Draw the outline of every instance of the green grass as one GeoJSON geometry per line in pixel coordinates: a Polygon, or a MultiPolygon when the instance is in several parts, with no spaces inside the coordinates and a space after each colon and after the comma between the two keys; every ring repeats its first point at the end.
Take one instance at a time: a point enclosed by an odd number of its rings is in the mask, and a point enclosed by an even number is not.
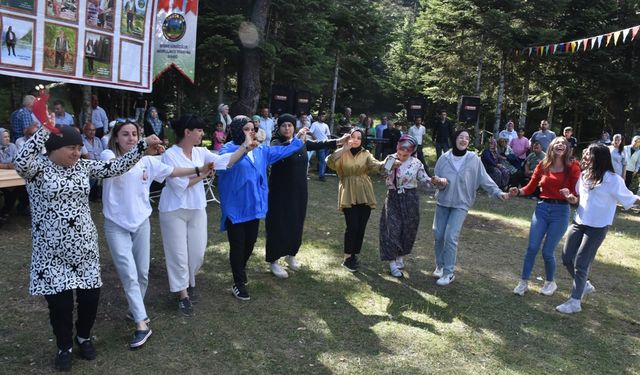
{"type": "MultiPolygon", "coordinates": [[[[567,298],[571,282],[559,261],[557,273],[558,292],[550,298],[536,293],[543,283],[535,278],[544,274],[541,257],[536,260],[533,290],[523,298],[511,294],[520,273],[534,201],[519,198],[503,204],[481,193],[467,219],[460,240],[456,282],[445,288],[437,287],[430,273],[434,267],[432,223],[435,200],[426,194],[422,200],[420,229],[413,254],[408,261],[406,278],[399,280],[389,277],[386,264],[379,262],[377,236],[380,207],[372,213],[365,238],[361,272],[350,274],[340,267],[344,219],[336,209],[337,180],[330,177],[325,184],[313,177],[309,182],[310,195],[303,245],[299,255],[304,268],[283,281],[272,277],[264,260],[264,225],[248,267],[250,302],[235,301],[229,290],[231,282],[226,235],[217,231],[220,215],[217,204],[209,205],[209,244],[198,282],[200,302],[195,305],[196,316],[186,319],[177,312],[176,296],[169,294],[157,214],[152,215],[152,256],[147,304],[154,334],[142,350],[130,351],[126,347],[134,326],[123,318],[128,308],[103,237],[101,241],[104,286],[98,316],[93,333],[99,356],[95,363],[73,359],[77,373],[124,374],[172,373],[263,374],[524,374],[556,373],[583,374],[640,374],[640,321],[638,289],[640,282],[639,217],[637,211],[620,212],[593,265],[592,280],[598,291],[583,304],[583,312],[573,316],[561,316],[553,308],[567,298]]],[[[28,274],[30,258],[29,224],[25,218],[18,218],[1,228],[0,288],[5,305],[0,314],[0,367],[3,373],[49,373],[55,347],[43,297],[28,297],[28,274]]],[[[100,233],[102,224],[99,205],[91,206],[100,233]]],[[[375,185],[380,206],[384,197],[384,188],[378,180],[375,185]]]]}

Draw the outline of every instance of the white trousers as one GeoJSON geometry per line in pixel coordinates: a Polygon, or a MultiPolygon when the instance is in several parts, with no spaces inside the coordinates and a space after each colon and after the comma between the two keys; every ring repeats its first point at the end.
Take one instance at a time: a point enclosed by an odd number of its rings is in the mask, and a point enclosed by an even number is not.
{"type": "Polygon", "coordinates": [[[169,212],[160,212],[159,216],[169,284],[170,292],[179,292],[186,289],[190,286],[195,287],[195,276],[203,263],[207,240],[207,215],[205,209],[180,209],[169,212]]]}

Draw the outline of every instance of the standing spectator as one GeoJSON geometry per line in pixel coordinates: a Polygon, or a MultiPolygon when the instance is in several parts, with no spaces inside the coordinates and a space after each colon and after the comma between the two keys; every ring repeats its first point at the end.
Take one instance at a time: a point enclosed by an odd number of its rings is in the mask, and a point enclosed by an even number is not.
{"type": "Polygon", "coordinates": [[[383,148],[383,159],[390,154],[394,153],[397,148],[397,144],[402,134],[398,128],[400,125],[399,121],[393,123],[389,123],[387,128],[383,132],[383,137],[386,141],[383,148]]]}
{"type": "Polygon", "coordinates": [[[338,134],[341,135],[346,134],[350,132],[352,126],[351,121],[352,111],[350,107],[345,107],[344,111],[344,115],[341,118],[338,123],[340,127],[339,126],[338,134]]]}
{"type": "Polygon", "coordinates": [[[144,132],[146,136],[154,134],[162,140],[164,144],[168,144],[168,140],[165,134],[164,124],[160,118],[158,113],[157,108],[152,106],[149,109],[147,117],[144,123],[144,132]]]}
{"type": "MultiPolygon", "coordinates": [[[[319,141],[324,141],[328,140],[331,136],[329,126],[324,122],[325,118],[325,114],[319,111],[317,119],[311,126],[309,130],[314,140],[319,141]]],[[[326,163],[325,159],[327,154],[327,149],[316,149],[317,154],[319,174],[319,181],[325,181],[325,175],[326,163]]]]}
{"type": "Polygon", "coordinates": [[[213,138],[212,149],[214,153],[219,153],[219,152],[223,146],[226,141],[226,135],[224,131],[224,126],[222,122],[218,121],[215,125],[215,130],[213,136],[213,138]]]}
{"type": "MultiPolygon", "coordinates": [[[[178,309],[184,316],[191,316],[193,312],[192,300],[196,283],[196,275],[203,264],[207,241],[207,224],[206,201],[203,181],[210,173],[198,169],[203,165],[213,163],[216,170],[222,170],[233,165],[244,154],[243,150],[219,156],[202,147],[196,147],[201,144],[206,124],[202,119],[193,115],[189,115],[172,122],[171,125],[176,135],[176,143],[163,154],[161,162],[171,166],[185,168],[195,168],[195,175],[180,177],[171,177],[166,180],[166,186],[162,189],[159,205],[160,224],[170,291],[178,294],[178,309]]],[[[245,197],[235,196],[240,201],[245,197]]]]}
{"type": "Polygon", "coordinates": [[[35,119],[35,117],[32,112],[33,104],[35,100],[35,97],[31,95],[26,95],[23,99],[21,108],[13,112],[10,117],[11,127],[10,138],[13,142],[24,134],[24,129],[30,126],[35,119]]]}
{"type": "Polygon", "coordinates": [[[92,95],[91,104],[92,110],[91,117],[91,121],[95,128],[96,133],[94,134],[99,138],[103,138],[105,130],[108,126],[109,122],[108,118],[104,109],[99,106],[99,101],[97,95],[92,95]]]}
{"type": "Polygon", "coordinates": [[[339,178],[338,207],[344,214],[346,225],[344,237],[344,251],[345,255],[342,266],[351,272],[356,272],[359,266],[357,255],[360,254],[367,223],[372,209],[376,207],[376,200],[371,179],[368,174],[375,171],[379,172],[384,164],[373,157],[361,144],[365,133],[358,127],[352,129],[350,139],[339,149],[327,157],[328,166],[335,170],[339,178]]]}
{"type": "Polygon", "coordinates": [[[517,133],[514,129],[514,124],[512,120],[508,121],[505,127],[505,129],[499,132],[499,137],[497,138],[506,138],[507,140],[507,144],[508,144],[514,139],[518,137],[517,133]]]}
{"type": "Polygon", "coordinates": [[[229,114],[229,106],[225,104],[220,104],[218,107],[218,113],[216,114],[216,118],[214,118],[214,123],[221,122],[222,122],[223,126],[223,130],[226,134],[227,128],[230,124],[232,120],[229,114]]]}
{"type": "MultiPolygon", "coordinates": [[[[96,130],[94,126],[91,122],[88,122],[83,129],[83,134],[81,138],[83,143],[83,145],[87,152],[85,157],[90,160],[100,160],[100,155],[104,149],[102,142],[96,135],[96,130]]],[[[101,195],[100,188],[100,180],[92,177],[89,181],[91,190],[89,196],[91,201],[95,201],[100,200],[101,195]]]]}
{"type": "Polygon", "coordinates": [[[600,138],[598,141],[598,143],[603,144],[608,146],[611,145],[611,140],[609,132],[605,130],[603,130],[600,138]]]}
{"type": "MultiPolygon", "coordinates": [[[[148,102],[142,93],[139,93],[134,102],[135,119],[138,124],[142,124],[145,119],[145,114],[148,108],[148,102]]],[[[156,133],[161,140],[164,138],[156,133]]],[[[149,107],[149,112],[151,109],[149,107]]],[[[145,130],[145,134],[147,134],[146,132],[145,130]]],[[[127,21],[128,24],[128,19],[127,21]]],[[[128,14],[127,17],[128,18],[128,14]]]]}
{"type": "Polygon", "coordinates": [[[384,143],[380,141],[383,137],[383,133],[386,128],[387,130],[388,124],[388,117],[383,115],[381,118],[381,123],[375,126],[376,133],[375,137],[377,140],[375,146],[375,155],[376,159],[381,160],[382,158],[384,143]]]}
{"type": "Polygon", "coordinates": [[[568,202],[560,190],[566,188],[570,190],[571,194],[576,195],[575,187],[580,175],[580,167],[577,161],[572,161],[569,142],[563,137],[557,137],[551,142],[544,160],[537,166],[528,184],[520,189],[513,186],[510,190],[511,196],[531,195],[539,185],[540,189],[540,199],[537,204],[532,217],[528,245],[524,258],[521,279],[513,291],[514,294],[522,296],[528,289],[528,281],[532,273],[536,257],[542,244],[542,254],[545,266],[546,280],[540,293],[547,296],[553,295],[557,287],[554,280],[556,265],[554,251],[568,227],[570,210],[568,202]]]}
{"type": "Polygon", "coordinates": [[[274,119],[269,116],[269,108],[263,108],[261,111],[261,115],[259,123],[259,127],[264,130],[266,136],[264,142],[265,145],[270,145],[275,125],[274,119]]]}
{"type": "Polygon", "coordinates": [[[562,189],[561,194],[573,204],[579,203],[574,220],[569,231],[562,254],[563,263],[574,280],[569,301],[555,307],[557,311],[566,314],[581,312],[581,301],[584,296],[595,292],[595,288],[589,280],[589,274],[598,249],[604,240],[615,215],[617,202],[621,204],[627,209],[636,204],[640,204],[640,196],[635,195],[624,186],[623,181],[614,171],[606,146],[593,144],[583,154],[582,164],[584,168],[576,188],[577,194],[571,193],[569,189],[562,189]]]}
{"type": "Polygon", "coordinates": [[[624,147],[624,154],[627,161],[627,165],[625,177],[625,184],[628,189],[631,189],[631,186],[633,179],[640,169],[640,136],[633,136],[631,143],[624,147]]]}
{"type": "MultiPolygon", "coordinates": [[[[300,264],[296,257],[302,243],[302,238],[307,206],[308,192],[306,173],[308,159],[307,150],[335,148],[337,144],[347,140],[348,134],[340,140],[315,141],[303,139],[304,145],[287,157],[273,164],[269,176],[268,210],[265,223],[266,233],[266,260],[270,265],[271,272],[278,278],[287,278],[289,273],[278,263],[279,259],[283,257],[291,270],[296,271],[300,269],[300,264]]],[[[278,118],[276,132],[270,146],[287,146],[293,141],[295,130],[295,116],[284,114],[278,118]]]]}
{"type": "Polygon", "coordinates": [[[434,246],[436,265],[433,275],[438,278],[436,284],[440,286],[447,286],[455,280],[454,274],[458,247],[458,240],[462,226],[470,208],[475,201],[477,191],[480,187],[492,196],[499,199],[506,200],[509,195],[501,191],[482,166],[480,158],[474,153],[467,150],[470,140],[469,132],[465,130],[459,130],[454,133],[454,141],[453,148],[436,161],[432,183],[438,188],[436,195],[436,207],[433,224],[434,246]]]}
{"type": "Polygon", "coordinates": [[[621,134],[614,134],[612,143],[609,148],[611,155],[611,159],[612,163],[615,173],[619,175],[623,178],[625,177],[626,173],[627,159],[626,161],[624,150],[624,142],[623,138],[621,134]]]}
{"type": "Polygon", "coordinates": [[[247,116],[236,116],[230,126],[232,141],[225,144],[219,154],[224,155],[237,151],[243,155],[232,168],[218,172],[218,187],[221,199],[221,232],[226,230],[230,248],[229,257],[233,278],[232,294],[238,299],[244,301],[251,299],[246,288],[247,281],[246,266],[252,253],[257,238],[260,220],[266,217],[268,206],[268,192],[267,167],[293,154],[304,145],[299,138],[309,131],[302,128],[298,133],[298,137],[285,146],[276,146],[272,147],[262,144],[256,147],[255,133],[258,128],[247,116]],[[247,146],[252,145],[253,149],[247,146]]]}
{"type": "Polygon", "coordinates": [[[418,160],[422,163],[425,170],[428,174],[428,168],[424,158],[423,150],[422,143],[423,145],[424,136],[426,133],[426,128],[422,124],[422,116],[416,116],[414,120],[414,125],[409,128],[408,133],[411,136],[415,139],[417,143],[417,147],[416,156],[418,160]]]}
{"type": "Polygon", "coordinates": [[[540,122],[540,130],[534,132],[530,140],[531,142],[535,142],[535,141],[539,142],[541,146],[543,151],[548,152],[548,148],[551,142],[556,136],[553,131],[548,130],[549,126],[549,122],[545,119],[540,122]]]}
{"type": "Polygon", "coordinates": [[[310,116],[308,116],[303,112],[301,112],[296,120],[296,130],[299,130],[304,127],[309,127],[311,122],[310,121],[310,116]]]}
{"type": "Polygon", "coordinates": [[[72,116],[65,111],[64,103],[60,100],[56,100],[54,103],[55,125],[58,126],[70,126],[74,124],[74,120],[72,116]]]}
{"type": "Polygon", "coordinates": [[[16,43],[17,45],[17,40],[15,32],[13,32],[12,27],[13,26],[8,26],[7,30],[5,34],[5,42],[7,47],[8,53],[10,57],[12,52],[14,57],[16,56],[15,49],[16,43]]]}
{"type": "Polygon", "coordinates": [[[430,178],[421,162],[413,156],[419,146],[417,140],[410,135],[403,135],[398,142],[397,151],[393,156],[397,164],[387,175],[385,180],[387,189],[387,193],[380,217],[379,241],[380,257],[382,261],[388,261],[391,275],[395,277],[403,277],[402,270],[405,266],[404,257],[411,253],[418,230],[420,218],[420,201],[417,189],[419,183],[426,185],[430,178]]]}
{"type": "Polygon", "coordinates": [[[74,340],[79,349],[79,355],[86,360],[95,360],[96,352],[91,339],[91,331],[96,318],[101,287],[100,260],[98,245],[98,235],[92,218],[88,201],[89,178],[105,178],[120,175],[135,165],[146,148],[158,144],[160,140],[153,136],[141,141],[121,158],[111,161],[80,160],[82,138],[74,128],[65,126],[60,128],[60,135],[53,135],[44,127],[40,128],[19,152],[15,162],[17,171],[27,182],[27,188],[31,202],[33,251],[31,264],[29,289],[30,295],[44,295],[48,305],[50,320],[58,349],[55,359],[55,369],[70,372],[74,340]],[[77,302],[76,336],[73,338],[73,327],[74,307],[77,302]],[[46,147],[48,154],[43,156],[41,150],[46,147]]]}
{"type": "MultiPolygon", "coordinates": [[[[152,156],[144,156],[127,172],[120,176],[104,179],[103,198],[104,232],[115,267],[117,271],[127,299],[129,311],[127,315],[136,323],[136,330],[128,345],[133,349],[142,346],[152,334],[144,302],[147,287],[150,258],[150,230],[149,217],[152,211],[149,199],[150,186],[153,181],[162,182],[168,177],[190,176],[197,173],[198,168],[175,168],[162,163],[159,158],[152,156]]],[[[100,154],[101,160],[111,160],[121,157],[133,148],[139,141],[141,128],[134,122],[122,122],[114,127],[107,149],[100,154]]],[[[149,150],[155,154],[164,151],[163,147],[159,146],[149,150]]],[[[199,166],[203,174],[209,174],[208,165],[199,166]]]]}
{"type": "Polygon", "coordinates": [[[577,147],[578,143],[577,139],[573,136],[573,128],[568,126],[563,129],[563,134],[571,146],[573,152],[577,147]]]}
{"type": "Polygon", "coordinates": [[[442,153],[446,152],[451,148],[451,144],[453,135],[455,128],[452,122],[447,118],[447,114],[446,110],[441,110],[440,114],[440,118],[435,122],[432,132],[432,139],[435,145],[437,157],[438,159],[442,154],[442,153]]]}
{"type": "Polygon", "coordinates": [[[509,144],[515,156],[520,160],[521,164],[526,160],[527,154],[530,148],[530,143],[528,139],[524,136],[525,132],[523,128],[519,128],[517,137],[511,140],[510,144],[509,144]]]}
{"type": "Polygon", "coordinates": [[[367,116],[363,122],[365,134],[365,141],[363,145],[372,155],[375,151],[375,145],[373,139],[375,138],[376,132],[375,128],[373,126],[373,120],[371,116],[367,116]]]}

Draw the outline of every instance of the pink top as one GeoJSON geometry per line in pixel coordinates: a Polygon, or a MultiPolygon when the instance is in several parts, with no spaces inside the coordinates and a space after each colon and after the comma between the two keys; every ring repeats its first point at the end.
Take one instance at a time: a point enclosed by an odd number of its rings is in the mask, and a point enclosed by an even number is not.
{"type": "Polygon", "coordinates": [[[523,160],[526,159],[527,153],[530,147],[530,143],[528,139],[524,136],[521,138],[517,137],[511,140],[510,146],[513,152],[518,158],[523,160]]]}
{"type": "Polygon", "coordinates": [[[213,148],[215,150],[219,152],[225,142],[225,133],[222,131],[215,130],[217,131],[214,131],[213,148]]]}

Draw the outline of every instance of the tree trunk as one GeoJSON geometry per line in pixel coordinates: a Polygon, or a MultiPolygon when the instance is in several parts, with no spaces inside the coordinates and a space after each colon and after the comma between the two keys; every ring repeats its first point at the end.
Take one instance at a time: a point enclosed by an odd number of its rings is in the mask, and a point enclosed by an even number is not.
{"type": "Polygon", "coordinates": [[[334,72],[334,76],[332,88],[332,93],[330,115],[329,125],[331,133],[335,132],[334,131],[335,109],[336,105],[337,93],[337,88],[339,76],[340,56],[339,51],[336,55],[336,59],[334,72]]]}
{"type": "Polygon", "coordinates": [[[520,107],[519,118],[519,127],[524,129],[526,126],[527,115],[528,109],[528,104],[530,81],[530,64],[527,63],[525,68],[524,77],[524,81],[522,91],[522,95],[520,107]]]}
{"type": "MultiPolygon", "coordinates": [[[[483,56],[482,54],[478,62],[477,69],[476,89],[475,92],[476,96],[480,97],[481,81],[482,72],[483,64],[483,56]]],[[[477,116],[477,119],[474,128],[475,137],[474,144],[476,147],[480,147],[481,143],[480,129],[479,124],[480,120],[480,116],[477,116]]]]}
{"type": "Polygon", "coordinates": [[[547,121],[549,125],[550,130],[553,124],[553,120],[555,109],[555,91],[552,91],[551,94],[550,103],[548,111],[547,121]]]}
{"type": "Polygon", "coordinates": [[[218,95],[217,106],[218,106],[224,103],[225,80],[225,61],[224,57],[221,57],[219,61],[218,78],[218,95]]]}
{"type": "Polygon", "coordinates": [[[501,118],[502,107],[504,99],[505,71],[506,57],[506,53],[503,53],[500,65],[500,71],[498,91],[496,109],[496,115],[493,132],[495,138],[499,134],[501,118]]]}
{"type": "MultiPolygon", "coordinates": [[[[236,106],[236,113],[250,116],[256,112],[258,107],[261,89],[260,74],[262,60],[260,50],[257,46],[253,47],[243,46],[242,53],[242,73],[239,85],[239,100],[236,106]]],[[[271,0],[255,0],[251,14],[251,21],[257,28],[259,35],[259,42],[263,42],[265,33],[271,0]]]]}

